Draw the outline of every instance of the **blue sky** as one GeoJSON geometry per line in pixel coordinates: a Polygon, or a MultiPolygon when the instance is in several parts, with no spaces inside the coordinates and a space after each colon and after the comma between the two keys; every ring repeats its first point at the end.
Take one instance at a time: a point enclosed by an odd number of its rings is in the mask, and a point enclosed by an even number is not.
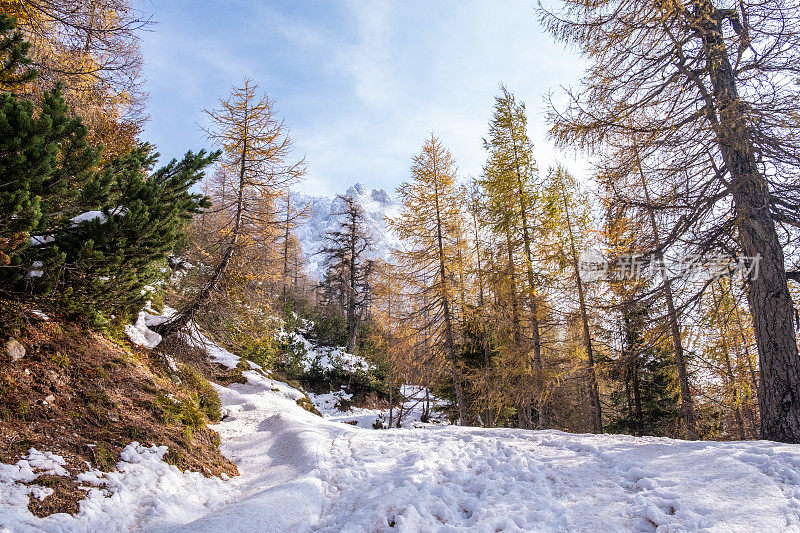
{"type": "Polygon", "coordinates": [[[141,7],[152,14],[158,23],[141,37],[151,118],[143,137],[157,145],[164,157],[175,157],[207,145],[200,130],[203,108],[213,108],[230,87],[249,77],[274,99],[294,138],[296,154],[307,158],[309,173],[301,189],[314,194],[334,194],[359,181],[391,191],[408,177],[411,157],[418,152],[424,139],[434,131],[453,154],[463,177],[478,176],[485,155],[482,144],[500,81],[528,105],[530,135],[535,144],[537,159],[542,170],[557,160],[583,175],[586,163],[573,154],[556,153],[545,139],[544,98],[551,92],[561,95],[560,86],[577,84],[582,71],[578,58],[542,31],[531,0],[458,0],[412,1],[276,0],[270,1],[142,0],[141,7]]]}

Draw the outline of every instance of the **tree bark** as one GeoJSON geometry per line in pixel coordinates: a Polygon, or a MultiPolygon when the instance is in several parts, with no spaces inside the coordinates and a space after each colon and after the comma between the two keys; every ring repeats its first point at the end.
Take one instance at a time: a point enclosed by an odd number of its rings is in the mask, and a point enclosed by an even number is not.
{"type": "Polygon", "coordinates": [[[760,171],[745,112],[745,105],[738,96],[736,81],[722,34],[723,16],[708,0],[695,0],[693,26],[701,39],[707,60],[708,72],[713,89],[717,144],[726,167],[730,174],[730,188],[733,198],[737,235],[742,253],[758,262],[748,276],[748,302],[753,318],[760,363],[759,401],[761,414],[761,438],[782,442],[800,443],[800,359],[793,324],[794,307],[788,287],[783,253],[770,208],[770,194],[767,181],[760,171]]]}
{"type": "Polygon", "coordinates": [[[644,428],[643,412],[641,396],[641,388],[639,376],[639,370],[640,362],[637,354],[633,362],[632,376],[634,399],[634,408],[636,428],[635,431],[635,436],[642,436],[644,428]]]}

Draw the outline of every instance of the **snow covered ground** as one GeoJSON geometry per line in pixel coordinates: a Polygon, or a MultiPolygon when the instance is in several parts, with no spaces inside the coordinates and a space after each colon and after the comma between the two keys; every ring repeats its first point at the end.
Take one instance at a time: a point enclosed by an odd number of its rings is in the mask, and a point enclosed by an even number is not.
{"type": "MultiPolygon", "coordinates": [[[[295,404],[303,394],[255,369],[245,372],[248,383],[218,388],[227,417],[214,428],[221,433],[223,452],[237,464],[241,476],[224,481],[181,472],[161,460],[163,448],[129,445],[119,464],[119,472],[103,475],[91,471],[81,478],[90,489],[78,516],[56,515],[39,520],[26,511],[27,497],[41,494],[13,481],[30,480],[40,471],[59,471],[59,458],[32,449],[28,458],[14,465],[0,465],[0,531],[171,531],[175,532],[398,531],[800,531],[800,447],[766,442],[711,443],[622,436],[573,435],[560,432],[427,426],[413,429],[371,430],[317,417],[295,404]]],[[[216,358],[232,364],[236,358],[219,353],[216,358]]]]}
{"type": "MultiPolygon", "coordinates": [[[[345,423],[363,428],[374,428],[377,419],[381,419],[384,427],[387,427],[389,416],[389,409],[372,409],[354,406],[345,410],[341,410],[342,402],[352,399],[352,394],[348,394],[344,389],[324,394],[307,393],[314,405],[327,420],[345,423]]],[[[406,398],[402,414],[401,423],[402,427],[424,427],[426,423],[421,422],[425,392],[424,388],[409,386],[403,386],[402,391],[406,398]]],[[[440,425],[445,423],[439,413],[430,413],[430,423],[440,425]]],[[[396,407],[393,412],[393,421],[401,414],[396,407]]],[[[432,397],[432,406],[437,403],[438,399],[432,397]]]]}

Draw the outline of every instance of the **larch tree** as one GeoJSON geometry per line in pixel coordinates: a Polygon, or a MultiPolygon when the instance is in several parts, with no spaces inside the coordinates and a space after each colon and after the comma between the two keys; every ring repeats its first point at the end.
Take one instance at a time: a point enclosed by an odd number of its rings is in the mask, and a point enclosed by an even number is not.
{"type": "MultiPolygon", "coordinates": [[[[523,269],[527,285],[525,290],[530,316],[530,335],[533,353],[532,362],[540,388],[544,388],[543,360],[541,334],[538,285],[534,271],[533,245],[534,235],[533,222],[535,215],[537,169],[533,154],[533,146],[527,134],[527,121],[524,103],[518,103],[505,86],[501,86],[501,94],[495,98],[495,109],[489,124],[489,137],[484,140],[484,145],[489,154],[481,183],[487,195],[495,204],[502,203],[499,207],[507,212],[509,251],[510,255],[512,238],[522,242],[523,269]]],[[[541,392],[537,404],[539,428],[543,428],[549,425],[545,394],[541,392]]]]}
{"type": "Polygon", "coordinates": [[[219,201],[213,210],[225,214],[217,245],[221,255],[208,278],[177,314],[157,327],[159,334],[167,335],[185,327],[209,300],[218,287],[234,255],[241,252],[244,244],[257,246],[267,244],[258,237],[268,230],[273,237],[277,234],[281,223],[278,202],[290,184],[297,182],[305,173],[304,159],[292,159],[292,144],[285,124],[278,116],[273,99],[258,92],[258,85],[246,79],[242,86],[233,88],[229,97],[221,100],[219,109],[205,111],[210,122],[206,131],[209,139],[223,148],[222,170],[218,177],[219,201]]]}
{"type": "Polygon", "coordinates": [[[463,219],[461,208],[462,202],[456,182],[456,167],[451,154],[433,134],[423,145],[421,153],[414,157],[411,169],[411,180],[402,184],[397,190],[403,209],[398,217],[390,221],[390,226],[408,248],[395,255],[399,260],[398,268],[414,276],[418,281],[418,298],[426,302],[415,314],[425,314],[432,331],[433,349],[443,351],[449,365],[460,424],[467,424],[467,415],[462,387],[461,374],[456,354],[454,302],[457,288],[456,274],[458,266],[463,219]]]}
{"type": "Polygon", "coordinates": [[[660,220],[664,211],[662,203],[671,201],[670,197],[654,201],[650,192],[651,183],[640,154],[640,145],[635,135],[631,134],[626,145],[618,149],[606,158],[611,164],[600,163],[597,180],[602,188],[603,201],[616,205],[617,216],[625,216],[634,217],[640,220],[638,248],[630,252],[629,259],[650,249],[658,267],[658,274],[661,280],[655,291],[642,295],[648,299],[663,298],[666,305],[666,313],[662,320],[657,321],[664,325],[671,340],[673,357],[678,377],[680,393],[680,406],[685,437],[690,440],[698,438],[686,353],[682,336],[681,312],[682,308],[675,294],[676,290],[674,276],[666,266],[666,259],[663,240],[661,235],[663,222],[660,220]],[[621,199],[619,195],[623,190],[627,196],[632,191],[645,201],[636,203],[621,199]],[[619,161],[627,161],[627,165],[620,165],[619,161]]]}
{"type": "Polygon", "coordinates": [[[591,208],[585,195],[580,192],[576,179],[563,167],[558,166],[549,170],[544,194],[547,205],[547,224],[552,238],[556,241],[557,255],[559,262],[567,266],[578,301],[578,306],[587,366],[586,375],[589,393],[591,428],[594,433],[603,433],[603,420],[596,366],[596,355],[590,325],[585,282],[582,277],[580,263],[580,252],[585,250],[592,224],[591,208]]]}
{"type": "Polygon", "coordinates": [[[0,0],[0,10],[16,18],[22,33],[31,44],[32,65],[39,71],[39,77],[16,91],[40,102],[45,92],[58,83],[64,83],[64,95],[71,108],[83,118],[89,130],[89,142],[96,147],[103,146],[103,157],[107,160],[131,150],[138,144],[137,137],[147,116],[144,108],[146,97],[143,90],[142,63],[138,33],[151,24],[149,17],[137,9],[130,0],[0,0]]]}
{"type": "MultiPolygon", "coordinates": [[[[734,257],[741,256],[749,268],[746,285],[759,353],[760,373],[761,438],[800,443],[800,358],[793,324],[794,308],[786,279],[800,277],[786,265],[796,259],[785,254],[800,225],[799,211],[800,129],[797,85],[786,81],[797,77],[800,48],[800,6],[793,0],[744,1],[724,6],[709,0],[657,3],[615,0],[587,3],[580,0],[567,0],[561,13],[542,12],[543,22],[555,37],[578,48],[590,63],[581,89],[570,93],[570,102],[564,111],[551,110],[552,134],[560,145],[611,151],[627,145],[631,134],[638,135],[640,159],[647,164],[651,202],[663,209],[660,249],[680,248],[680,253],[706,255],[722,251],[734,257]]],[[[641,196],[631,199],[639,203],[647,201],[641,196]]],[[[618,165],[629,165],[631,161],[619,160],[618,165]]]]}

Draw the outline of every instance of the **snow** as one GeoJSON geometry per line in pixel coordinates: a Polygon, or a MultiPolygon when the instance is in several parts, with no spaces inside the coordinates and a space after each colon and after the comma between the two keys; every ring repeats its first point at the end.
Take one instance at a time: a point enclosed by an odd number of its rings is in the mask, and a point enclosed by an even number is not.
{"type": "Polygon", "coordinates": [[[359,356],[348,353],[341,348],[315,347],[301,336],[297,336],[301,338],[306,349],[306,354],[302,359],[301,363],[306,372],[310,371],[312,367],[316,367],[322,370],[332,370],[338,368],[347,372],[363,371],[366,372],[374,367],[365,359],[359,356]]]}
{"type": "MultiPolygon", "coordinates": [[[[309,392],[308,396],[324,418],[332,421],[345,423],[363,428],[373,428],[380,416],[384,424],[388,424],[389,416],[389,409],[373,409],[353,406],[342,411],[341,407],[353,397],[343,389],[323,394],[316,394],[309,392]]],[[[427,424],[421,422],[422,410],[425,393],[425,388],[405,386],[400,389],[406,399],[404,403],[401,423],[403,427],[421,427],[427,424]]],[[[444,422],[438,418],[436,413],[431,413],[431,422],[442,425],[444,422]]],[[[395,408],[393,412],[394,421],[400,413],[399,409],[395,408]]],[[[431,404],[436,405],[440,400],[431,396],[431,404]]]]}
{"type": "MultiPolygon", "coordinates": [[[[162,336],[148,328],[163,323],[176,313],[175,309],[165,306],[162,314],[155,314],[151,307],[152,303],[148,302],[144,310],[139,313],[135,324],[129,324],[125,325],[125,331],[131,341],[135,344],[153,349],[161,342],[162,336]]],[[[207,337],[193,321],[186,326],[186,332],[181,334],[186,342],[191,346],[203,349],[209,356],[212,361],[222,364],[230,368],[235,368],[240,359],[207,337]]]]}
{"type": "MultiPolygon", "coordinates": [[[[72,218],[71,221],[73,225],[77,225],[83,222],[87,222],[95,220],[99,220],[100,223],[105,223],[108,218],[104,212],[97,210],[85,212],[72,218]]],[[[127,208],[121,207],[117,207],[110,211],[111,216],[127,214],[127,208]]]]}
{"type": "Polygon", "coordinates": [[[39,319],[43,321],[49,321],[51,320],[49,316],[42,311],[40,310],[32,310],[31,313],[39,319]]]}
{"type": "MultiPolygon", "coordinates": [[[[307,270],[310,275],[320,279],[324,276],[324,269],[322,265],[322,256],[316,253],[321,249],[326,231],[335,227],[338,218],[333,214],[342,210],[342,201],[335,197],[325,196],[311,196],[298,191],[292,191],[291,198],[294,209],[300,211],[307,207],[310,211],[309,217],[301,222],[295,232],[308,262],[307,270]]],[[[388,258],[391,249],[398,242],[389,229],[386,218],[397,216],[400,211],[400,204],[383,189],[368,190],[363,183],[359,182],[347,189],[345,195],[353,196],[365,213],[369,230],[375,242],[375,246],[371,256],[377,258],[388,258]]]]}
{"type": "Polygon", "coordinates": [[[76,216],[71,219],[71,222],[76,225],[81,223],[99,219],[101,223],[106,221],[106,215],[101,211],[94,210],[96,211],[89,211],[76,216]]]}
{"type": "MultiPolygon", "coordinates": [[[[171,531],[175,532],[292,531],[661,531],[800,531],[800,446],[768,442],[689,442],[663,438],[604,435],[577,435],[554,431],[468,428],[430,425],[412,429],[371,430],[312,415],[297,405],[304,393],[269,377],[256,367],[243,373],[248,383],[216,386],[227,416],[213,428],[220,433],[223,453],[237,464],[241,475],[225,481],[180,471],[162,461],[166,448],[133,443],[124,450],[116,472],[103,474],[91,471],[78,476],[89,488],[77,516],[55,515],[39,520],[26,510],[27,499],[45,493],[13,482],[33,480],[40,471],[61,466],[56,456],[31,452],[15,465],[0,465],[0,526],[15,531],[171,531]]],[[[340,392],[316,397],[327,404],[347,396],[340,392]]],[[[218,346],[214,356],[225,360],[236,357],[218,346]]]]}
{"type": "Polygon", "coordinates": [[[188,333],[182,334],[185,340],[192,346],[205,350],[212,361],[223,365],[229,368],[235,368],[240,360],[239,358],[211,340],[204,334],[196,324],[190,323],[187,328],[188,333]]]}
{"type": "Polygon", "coordinates": [[[28,277],[35,278],[42,277],[44,273],[43,268],[43,261],[33,261],[31,267],[28,273],[28,277]]]}
{"type": "Polygon", "coordinates": [[[0,465],[0,531],[12,531],[16,533],[45,531],[66,532],[102,531],[107,532],[138,530],[147,531],[154,527],[164,530],[195,519],[231,500],[231,494],[224,482],[217,478],[207,478],[196,472],[181,472],[178,468],[163,461],[168,448],[154,446],[146,447],[134,442],[124,448],[116,471],[107,473],[91,470],[77,475],[77,479],[85,485],[87,496],[80,504],[80,510],[76,515],[54,514],[42,519],[37,518],[27,510],[28,494],[41,499],[52,493],[52,489],[21,485],[14,481],[33,482],[40,474],[70,475],[63,467],[66,462],[59,456],[30,450],[29,455],[14,465],[0,465]]]}
{"type": "Polygon", "coordinates": [[[135,324],[126,324],[125,328],[125,332],[133,343],[137,345],[152,349],[156,347],[161,342],[162,338],[159,334],[149,329],[147,325],[147,320],[150,315],[144,311],[139,312],[135,324]]]}

